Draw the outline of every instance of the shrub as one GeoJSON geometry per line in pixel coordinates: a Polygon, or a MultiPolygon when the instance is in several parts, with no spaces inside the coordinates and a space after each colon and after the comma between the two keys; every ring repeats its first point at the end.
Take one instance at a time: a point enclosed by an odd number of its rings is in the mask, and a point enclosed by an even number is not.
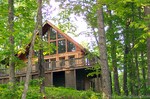
{"type": "MultiPolygon", "coordinates": [[[[100,99],[100,94],[94,92],[90,90],[86,91],[79,91],[71,88],[57,87],[47,87],[45,88],[46,94],[43,96],[47,96],[46,97],[46,99],[100,99]]],[[[20,84],[16,84],[14,89],[12,90],[10,90],[10,84],[0,84],[0,99],[21,99],[21,97],[23,90],[24,86],[23,83],[18,83],[20,84]]],[[[41,98],[43,95],[40,93],[40,89],[39,84],[40,86],[40,80],[32,80],[30,83],[29,88],[28,90],[26,99],[41,99],[41,98]]]]}

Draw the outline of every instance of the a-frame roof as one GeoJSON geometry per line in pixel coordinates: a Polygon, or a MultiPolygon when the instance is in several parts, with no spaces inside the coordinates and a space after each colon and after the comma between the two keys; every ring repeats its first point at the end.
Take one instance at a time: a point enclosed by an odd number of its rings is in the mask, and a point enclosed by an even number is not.
{"type": "MultiPolygon", "coordinates": [[[[51,27],[63,36],[69,41],[73,43],[74,44],[76,44],[74,45],[81,49],[81,51],[86,53],[87,51],[85,48],[78,43],[65,33],[63,32],[50,22],[46,20],[43,25],[42,29],[43,33],[43,35],[47,32],[50,27],[51,27]]],[[[30,43],[26,46],[25,50],[26,48],[26,52],[28,52],[30,44],[30,43]]],[[[19,53],[17,56],[19,57],[22,53],[19,53]]],[[[37,33],[37,35],[38,35],[38,34],[37,33]]]]}

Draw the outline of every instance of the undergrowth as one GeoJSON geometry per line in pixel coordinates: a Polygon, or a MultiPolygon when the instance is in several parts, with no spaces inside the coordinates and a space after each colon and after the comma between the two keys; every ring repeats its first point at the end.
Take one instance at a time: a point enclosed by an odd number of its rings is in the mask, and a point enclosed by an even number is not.
{"type": "MultiPolygon", "coordinates": [[[[40,93],[40,89],[39,84],[40,86],[40,81],[36,80],[32,80],[30,83],[26,99],[40,99],[44,96],[46,97],[46,99],[101,99],[99,94],[96,93],[90,90],[84,91],[79,91],[71,88],[57,87],[45,87],[45,93],[44,95],[42,94],[40,93]]],[[[23,91],[24,85],[23,87],[24,83],[18,83],[18,85],[17,83],[12,91],[10,88],[10,84],[0,84],[0,99],[21,99],[21,96],[23,91]]]]}

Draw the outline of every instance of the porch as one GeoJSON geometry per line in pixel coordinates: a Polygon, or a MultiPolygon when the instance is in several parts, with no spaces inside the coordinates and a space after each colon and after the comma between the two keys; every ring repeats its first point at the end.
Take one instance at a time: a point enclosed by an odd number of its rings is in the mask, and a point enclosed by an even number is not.
{"type": "MultiPolygon", "coordinates": [[[[44,65],[45,69],[45,73],[52,72],[63,71],[68,70],[79,69],[91,67],[98,62],[98,59],[97,58],[89,59],[85,57],[81,57],[83,58],[74,58],[66,60],[54,61],[49,61],[45,60],[44,65]]],[[[9,73],[8,69],[0,69],[0,79],[4,77],[4,78],[9,76],[9,74],[7,73],[9,73]]],[[[16,70],[16,76],[18,76],[25,75],[26,73],[26,69],[27,69],[26,67],[20,70],[16,70]]],[[[37,74],[38,72],[38,64],[34,64],[32,67],[31,75],[32,74],[37,74]]]]}

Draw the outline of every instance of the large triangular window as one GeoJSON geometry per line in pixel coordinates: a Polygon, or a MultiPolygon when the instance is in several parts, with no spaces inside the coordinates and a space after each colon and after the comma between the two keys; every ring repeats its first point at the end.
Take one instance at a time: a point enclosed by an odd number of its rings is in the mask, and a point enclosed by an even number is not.
{"type": "Polygon", "coordinates": [[[69,42],[68,38],[66,38],[60,33],[51,27],[50,28],[50,32],[49,30],[50,36],[49,38],[51,39],[49,41],[51,45],[52,43],[52,46],[55,46],[55,49],[51,49],[53,50],[51,54],[52,56],[52,54],[56,54],[68,52],[74,52],[76,50],[76,46],[70,41],[69,42]]]}

